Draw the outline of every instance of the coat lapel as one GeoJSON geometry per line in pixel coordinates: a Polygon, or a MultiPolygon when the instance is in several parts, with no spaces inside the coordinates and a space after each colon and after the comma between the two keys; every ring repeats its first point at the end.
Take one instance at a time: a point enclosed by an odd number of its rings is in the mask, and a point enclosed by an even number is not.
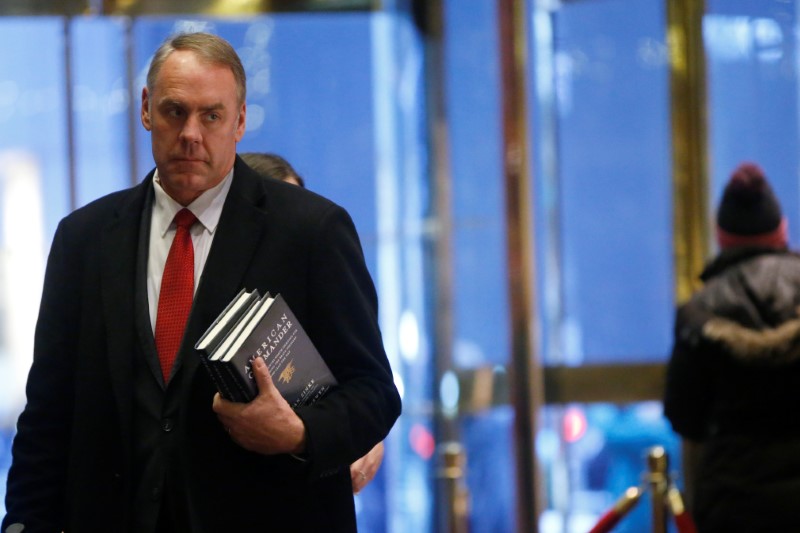
{"type": "MultiPolygon", "coordinates": [[[[202,273],[181,347],[179,363],[187,375],[192,375],[200,363],[194,344],[241,288],[248,269],[251,265],[253,255],[261,240],[264,227],[264,214],[258,207],[264,191],[249,173],[237,163],[234,171],[233,182],[226,199],[210,252],[202,273]]],[[[249,291],[255,287],[246,287],[249,291]]]]}
{"type": "Polygon", "coordinates": [[[138,353],[135,348],[142,340],[137,338],[137,328],[131,327],[131,317],[135,315],[138,308],[136,299],[140,297],[137,293],[137,260],[140,238],[140,222],[147,192],[152,191],[147,181],[133,189],[129,197],[122,205],[103,235],[101,263],[101,288],[102,308],[108,328],[106,341],[110,376],[119,411],[123,443],[127,446],[132,440],[133,362],[138,353]]]}

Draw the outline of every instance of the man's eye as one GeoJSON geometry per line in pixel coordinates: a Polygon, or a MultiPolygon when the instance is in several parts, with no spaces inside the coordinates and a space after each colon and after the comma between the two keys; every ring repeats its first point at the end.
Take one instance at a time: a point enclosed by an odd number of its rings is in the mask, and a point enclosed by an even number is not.
{"type": "Polygon", "coordinates": [[[219,114],[217,113],[210,113],[207,115],[207,119],[209,122],[213,122],[217,121],[221,118],[219,114]]]}
{"type": "Polygon", "coordinates": [[[183,116],[183,112],[181,109],[177,108],[172,108],[167,111],[168,116],[175,118],[177,118],[183,116]]]}

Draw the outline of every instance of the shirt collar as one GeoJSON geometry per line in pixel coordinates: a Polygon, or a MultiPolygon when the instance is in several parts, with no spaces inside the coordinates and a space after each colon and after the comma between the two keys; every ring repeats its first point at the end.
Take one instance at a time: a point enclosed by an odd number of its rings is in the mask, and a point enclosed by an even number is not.
{"type": "MultiPolygon", "coordinates": [[[[232,182],[233,167],[218,185],[205,191],[190,204],[186,206],[197,218],[207,232],[213,235],[217,227],[223,206],[232,182]]],[[[178,211],[184,207],[169,196],[161,186],[157,168],[153,178],[153,186],[155,193],[155,202],[153,210],[153,214],[156,224],[155,229],[157,229],[161,237],[165,235],[178,211]]]]}

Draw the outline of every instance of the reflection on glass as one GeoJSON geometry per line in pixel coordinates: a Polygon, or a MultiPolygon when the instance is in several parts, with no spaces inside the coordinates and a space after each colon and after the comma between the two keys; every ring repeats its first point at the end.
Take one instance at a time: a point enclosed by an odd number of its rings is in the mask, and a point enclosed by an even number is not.
{"type": "Polygon", "coordinates": [[[798,128],[798,102],[797,35],[798,3],[777,1],[751,2],[739,0],[708,0],[703,28],[708,74],[708,102],[711,190],[708,201],[715,205],[732,170],[742,161],[755,161],[764,169],[784,207],[789,223],[789,236],[794,243],[800,233],[800,183],[797,179],[797,169],[800,164],[800,156],[796,148],[800,135],[798,128]]]}
{"type": "Polygon", "coordinates": [[[35,155],[25,150],[0,150],[0,314],[2,333],[0,337],[0,420],[4,426],[14,426],[17,416],[24,406],[24,388],[32,357],[34,329],[43,278],[45,257],[44,228],[44,209],[42,203],[42,184],[41,167],[35,155]]]}
{"type": "Polygon", "coordinates": [[[536,231],[541,317],[545,363],[572,365],[664,360],[669,347],[673,305],[669,102],[664,3],[659,0],[612,0],[596,2],[565,2],[549,9],[531,0],[532,51],[529,55],[543,62],[532,65],[535,84],[531,83],[534,167],[537,178],[534,213],[538,213],[536,231]]]}
{"type": "MultiPolygon", "coordinates": [[[[576,366],[607,363],[664,362],[670,346],[673,310],[670,132],[665,3],[659,0],[615,0],[552,3],[529,1],[532,68],[530,88],[533,163],[534,167],[538,290],[542,337],[539,347],[545,364],[576,366]]],[[[676,466],[679,462],[677,442],[661,414],[660,402],[621,406],[604,404],[548,406],[542,414],[536,449],[544,473],[545,511],[539,523],[543,533],[586,532],[628,487],[641,484],[647,450],[656,444],[667,447],[676,466]]],[[[649,531],[651,526],[649,502],[643,500],[614,531],[649,531]]]]}
{"type": "MultiPolygon", "coordinates": [[[[81,206],[105,194],[128,187],[131,183],[129,139],[130,95],[126,64],[122,59],[126,56],[126,25],[124,19],[112,17],[79,17],[71,20],[71,82],[73,86],[73,100],[72,113],[75,139],[76,207],[81,206]]],[[[135,96],[132,103],[137,104],[138,100],[135,96]]]]}
{"type": "Polygon", "coordinates": [[[0,18],[0,48],[7,52],[0,56],[0,184],[0,481],[0,514],[4,514],[5,476],[10,460],[10,446],[17,417],[24,404],[24,387],[32,356],[33,332],[40,298],[45,255],[56,224],[69,208],[69,187],[66,142],[64,84],[63,21],[54,17],[20,18],[0,18]]]}

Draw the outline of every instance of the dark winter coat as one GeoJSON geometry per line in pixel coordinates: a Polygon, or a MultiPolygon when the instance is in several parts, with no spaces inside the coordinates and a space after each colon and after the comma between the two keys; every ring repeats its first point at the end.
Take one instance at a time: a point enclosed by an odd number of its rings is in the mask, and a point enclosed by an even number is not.
{"type": "Polygon", "coordinates": [[[800,256],[783,250],[747,248],[725,251],[708,266],[702,276],[706,286],[678,309],[675,327],[675,342],[667,373],[665,414],[681,437],[704,444],[694,480],[693,515],[701,533],[716,531],[800,531],[800,337],[800,256]]]}
{"type": "MultiPolygon", "coordinates": [[[[192,533],[251,532],[356,531],[355,513],[348,465],[385,437],[400,411],[400,402],[383,346],[377,319],[377,299],[351,218],[340,206],[298,187],[259,177],[237,157],[232,182],[195,298],[178,361],[180,407],[172,425],[163,430],[178,451],[170,464],[183,482],[175,490],[188,510],[192,533]],[[339,386],[316,404],[296,410],[307,429],[307,462],[286,455],[262,456],[239,447],[230,439],[210,407],[216,390],[191,347],[241,287],[283,295],[339,381],[339,386]]],[[[139,362],[155,356],[154,340],[149,326],[144,284],[146,237],[140,231],[147,201],[153,196],[152,173],[138,186],[106,197],[72,213],[59,224],[50,253],[35,341],[34,358],[27,389],[27,405],[19,420],[8,481],[7,513],[3,528],[14,522],[25,524],[25,532],[126,532],[134,530],[132,514],[136,475],[134,421],[136,398],[134,370],[139,362]]]]}

